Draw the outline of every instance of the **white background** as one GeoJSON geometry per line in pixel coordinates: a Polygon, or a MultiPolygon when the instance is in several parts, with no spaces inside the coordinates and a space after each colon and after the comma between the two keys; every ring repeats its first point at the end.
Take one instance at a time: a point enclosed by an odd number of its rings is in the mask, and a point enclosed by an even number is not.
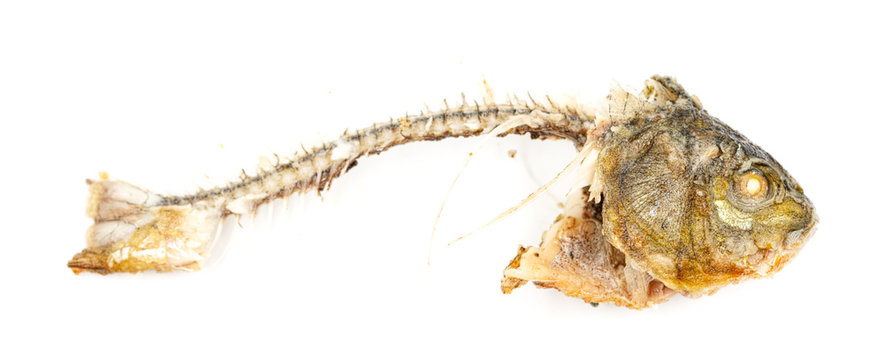
{"type": "Polygon", "coordinates": [[[881,9],[844,0],[825,5],[742,1],[730,6],[661,2],[550,3],[546,2],[316,3],[201,1],[79,1],[75,2],[9,1],[0,4],[0,152],[3,165],[0,267],[0,358],[338,358],[342,357],[413,358],[761,358],[809,356],[880,357],[881,321],[881,149],[881,9]],[[84,245],[86,180],[103,172],[161,193],[184,193],[234,180],[241,167],[253,172],[260,156],[292,154],[298,147],[397,116],[439,106],[443,98],[478,97],[482,78],[498,93],[604,96],[612,80],[636,87],[654,73],[674,75],[716,115],[770,152],[797,178],[816,205],[822,220],[819,231],[795,260],[772,279],[746,282],[701,299],[676,298],[651,310],[636,311],[605,305],[595,308],[557,292],[526,286],[507,296],[499,292],[501,272],[520,244],[535,244],[556,215],[566,186],[561,186],[519,213],[452,247],[444,244],[491,218],[548,179],[575,154],[571,144],[514,138],[493,141],[473,162],[457,185],[441,222],[430,268],[426,263],[430,229],[447,187],[477,140],[452,140],[408,145],[365,159],[321,198],[313,194],[267,205],[255,218],[227,219],[221,231],[219,249],[201,272],[74,276],[64,265],[84,245]]]}

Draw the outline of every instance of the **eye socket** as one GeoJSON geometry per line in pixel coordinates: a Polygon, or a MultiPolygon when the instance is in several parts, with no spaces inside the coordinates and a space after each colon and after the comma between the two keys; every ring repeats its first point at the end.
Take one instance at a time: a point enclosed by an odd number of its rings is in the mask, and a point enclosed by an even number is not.
{"type": "Polygon", "coordinates": [[[768,181],[762,172],[756,169],[751,169],[740,176],[738,180],[738,187],[739,191],[744,197],[755,200],[760,200],[765,198],[768,193],[769,186],[768,181]]]}

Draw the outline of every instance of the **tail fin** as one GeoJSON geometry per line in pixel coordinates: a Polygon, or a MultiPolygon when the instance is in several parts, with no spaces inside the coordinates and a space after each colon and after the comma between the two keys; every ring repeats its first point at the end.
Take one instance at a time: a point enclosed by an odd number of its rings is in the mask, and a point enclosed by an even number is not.
{"type": "Polygon", "coordinates": [[[87,232],[87,247],[67,263],[75,273],[89,271],[105,274],[113,272],[138,272],[148,270],[164,271],[179,270],[198,270],[210,253],[213,236],[223,214],[223,206],[220,202],[205,201],[182,205],[167,205],[163,197],[125,182],[102,180],[98,181],[86,180],[90,187],[90,196],[86,214],[96,221],[87,232]]]}

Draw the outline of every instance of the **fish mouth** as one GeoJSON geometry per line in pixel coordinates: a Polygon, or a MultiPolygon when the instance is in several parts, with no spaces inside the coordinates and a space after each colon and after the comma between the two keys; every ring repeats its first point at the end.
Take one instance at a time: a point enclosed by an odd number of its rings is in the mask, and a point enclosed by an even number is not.
{"type": "Polygon", "coordinates": [[[810,221],[805,227],[789,232],[784,239],[781,247],[775,250],[763,250],[769,252],[772,256],[772,262],[763,262],[767,266],[757,265],[754,269],[757,275],[764,276],[768,276],[781,270],[785,264],[791,261],[804,245],[807,241],[816,231],[819,219],[815,212],[810,221]]]}
{"type": "Polygon", "coordinates": [[[818,227],[817,226],[820,220],[818,214],[814,210],[811,222],[803,232],[801,236],[802,236],[802,238],[806,240],[814,235],[818,227]]]}
{"type": "Polygon", "coordinates": [[[806,241],[814,235],[818,228],[818,224],[820,220],[816,211],[812,207],[810,210],[811,214],[809,222],[802,228],[790,232],[786,237],[784,244],[784,249],[789,250],[796,251],[801,248],[806,241]]]}

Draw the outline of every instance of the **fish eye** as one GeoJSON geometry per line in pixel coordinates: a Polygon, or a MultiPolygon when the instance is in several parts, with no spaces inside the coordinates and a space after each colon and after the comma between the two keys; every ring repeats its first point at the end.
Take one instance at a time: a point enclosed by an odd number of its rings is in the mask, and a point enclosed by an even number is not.
{"type": "Polygon", "coordinates": [[[767,179],[762,172],[756,169],[750,169],[741,175],[738,180],[738,187],[739,191],[744,197],[755,200],[760,200],[766,197],[768,193],[769,184],[767,179]]]}

